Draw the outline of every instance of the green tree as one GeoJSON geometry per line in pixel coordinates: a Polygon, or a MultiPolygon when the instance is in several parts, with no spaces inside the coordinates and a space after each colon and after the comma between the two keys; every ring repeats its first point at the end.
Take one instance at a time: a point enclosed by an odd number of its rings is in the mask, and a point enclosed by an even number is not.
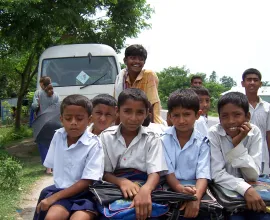
{"type": "Polygon", "coordinates": [[[234,81],[232,77],[224,76],[220,79],[221,84],[227,89],[231,89],[232,87],[237,85],[235,81],[234,81]]]}
{"type": "Polygon", "coordinates": [[[20,115],[23,98],[26,94],[30,83],[37,71],[38,65],[38,59],[42,51],[46,48],[53,45],[72,43],[103,43],[111,46],[118,51],[122,48],[127,37],[136,37],[140,30],[150,27],[149,20],[150,16],[153,11],[145,0],[86,0],[76,1],[72,0],[60,1],[34,0],[18,0],[14,1],[6,0],[1,0],[0,5],[0,59],[9,59],[16,54],[21,58],[20,64],[14,71],[18,74],[20,81],[18,85],[18,94],[17,113],[15,122],[15,126],[18,130],[20,126],[20,115]]]}
{"type": "Polygon", "coordinates": [[[262,81],[262,86],[270,86],[269,81],[262,81]]]}
{"type": "Polygon", "coordinates": [[[162,70],[161,72],[157,73],[159,80],[159,84],[158,88],[159,92],[159,96],[161,100],[162,107],[166,107],[169,94],[177,89],[188,88],[190,85],[190,81],[189,70],[187,69],[183,66],[184,67],[169,67],[162,70]]]}
{"type": "Polygon", "coordinates": [[[217,75],[215,71],[213,71],[209,77],[209,82],[212,82],[216,83],[217,81],[217,75]]]}

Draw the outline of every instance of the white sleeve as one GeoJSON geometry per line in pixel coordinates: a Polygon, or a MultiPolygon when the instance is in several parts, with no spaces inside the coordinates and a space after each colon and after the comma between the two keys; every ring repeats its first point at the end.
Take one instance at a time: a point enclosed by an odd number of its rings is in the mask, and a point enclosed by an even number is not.
{"type": "Polygon", "coordinates": [[[92,147],[89,152],[85,162],[85,165],[81,179],[100,180],[102,180],[103,175],[104,171],[104,156],[103,149],[99,140],[97,140],[95,144],[92,147]]]}
{"type": "Polygon", "coordinates": [[[59,134],[60,133],[56,132],[55,133],[50,144],[50,146],[44,162],[43,165],[48,168],[55,168],[53,167],[54,165],[54,159],[55,153],[55,149],[57,145],[57,137],[59,134]]]}
{"type": "Polygon", "coordinates": [[[242,140],[236,147],[235,147],[230,151],[227,153],[226,157],[229,163],[231,163],[232,167],[234,168],[238,168],[240,169],[244,179],[247,181],[255,181],[258,179],[260,172],[261,168],[262,156],[262,139],[260,131],[257,128],[253,127],[254,136],[249,136],[248,144],[250,147],[247,146],[245,147],[242,140]]]}
{"type": "Polygon", "coordinates": [[[101,143],[103,148],[104,154],[104,171],[106,172],[110,172],[111,174],[114,170],[113,171],[113,166],[111,162],[110,158],[108,154],[107,147],[105,140],[104,133],[101,133],[100,140],[101,138],[101,143]]]}
{"type": "Polygon", "coordinates": [[[211,175],[214,182],[229,190],[235,191],[244,196],[245,193],[248,188],[250,188],[250,185],[243,180],[245,179],[235,177],[227,172],[226,169],[225,165],[226,163],[222,153],[221,145],[221,141],[219,141],[219,134],[213,131],[209,131],[208,135],[209,141],[210,139],[211,160],[211,175]]]}
{"type": "Polygon", "coordinates": [[[149,137],[148,142],[149,146],[148,151],[146,157],[146,166],[147,174],[149,174],[168,170],[164,152],[162,143],[160,137],[156,135],[152,135],[154,136],[149,137]]]}

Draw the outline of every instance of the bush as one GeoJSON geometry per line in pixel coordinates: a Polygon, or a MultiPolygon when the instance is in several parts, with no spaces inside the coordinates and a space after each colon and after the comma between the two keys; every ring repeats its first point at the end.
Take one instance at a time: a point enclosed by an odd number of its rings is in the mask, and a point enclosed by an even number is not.
{"type": "Polygon", "coordinates": [[[18,188],[20,181],[20,173],[22,169],[22,167],[18,160],[10,156],[4,151],[0,151],[0,189],[3,190],[9,189],[14,189],[18,188]]]}
{"type": "Polygon", "coordinates": [[[19,140],[25,138],[32,137],[32,129],[27,126],[21,126],[21,129],[18,131],[17,131],[12,127],[1,128],[0,143],[0,148],[2,148],[8,144],[14,141],[19,140]]]}

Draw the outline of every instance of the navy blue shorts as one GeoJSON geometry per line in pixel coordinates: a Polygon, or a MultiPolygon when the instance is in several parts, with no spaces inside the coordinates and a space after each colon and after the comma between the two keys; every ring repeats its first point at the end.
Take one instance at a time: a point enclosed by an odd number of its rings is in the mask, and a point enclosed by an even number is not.
{"type": "MultiPolygon", "coordinates": [[[[71,214],[76,211],[80,211],[81,210],[93,212],[97,213],[96,205],[95,204],[89,191],[86,191],[72,197],[66,199],[62,199],[54,203],[53,205],[60,205],[64,207],[71,214]]],[[[40,196],[38,200],[38,205],[41,200],[42,200],[62,190],[55,187],[55,185],[53,185],[45,188],[41,191],[40,196]]],[[[47,212],[45,212],[41,211],[38,215],[35,211],[35,214],[33,219],[36,220],[41,220],[45,219],[47,212]]]]}

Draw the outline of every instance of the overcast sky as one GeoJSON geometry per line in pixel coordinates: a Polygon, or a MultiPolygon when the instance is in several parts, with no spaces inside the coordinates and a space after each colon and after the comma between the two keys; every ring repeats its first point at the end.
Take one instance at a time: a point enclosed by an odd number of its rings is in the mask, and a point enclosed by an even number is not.
{"type": "MultiPolygon", "coordinates": [[[[145,67],[157,71],[170,66],[181,66],[185,65],[192,73],[201,72],[206,73],[208,77],[215,70],[219,78],[225,75],[230,76],[240,85],[241,80],[241,76],[244,70],[251,67],[256,68],[263,74],[263,81],[270,81],[270,15],[269,11],[270,5],[270,1],[266,0],[258,0],[254,1],[246,0],[176,0],[148,0],[147,2],[156,10],[151,19],[152,27],[150,30],[143,30],[136,39],[129,39],[125,42],[128,45],[136,43],[141,44],[148,50],[148,56],[145,67]]],[[[119,59],[123,61],[123,51],[119,55],[119,59]]]]}

